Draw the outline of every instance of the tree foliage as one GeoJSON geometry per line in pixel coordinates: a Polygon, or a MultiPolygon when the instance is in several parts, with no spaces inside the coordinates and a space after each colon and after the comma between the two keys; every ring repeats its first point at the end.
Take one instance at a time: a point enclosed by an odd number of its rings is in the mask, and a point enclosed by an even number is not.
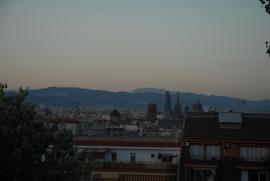
{"type": "Polygon", "coordinates": [[[265,10],[269,15],[270,13],[270,0],[259,0],[264,8],[265,8],[265,10]]]}
{"type": "Polygon", "coordinates": [[[268,42],[266,42],[266,52],[270,58],[270,46],[268,42]]]}
{"type": "Polygon", "coordinates": [[[12,94],[7,94],[5,90],[7,86],[0,83],[0,176],[1,180],[9,181],[26,181],[39,180],[43,181],[51,180],[49,181],[75,180],[79,180],[80,174],[80,168],[76,156],[76,150],[73,145],[73,136],[67,131],[58,129],[56,125],[49,125],[46,119],[38,115],[35,110],[35,106],[25,102],[25,98],[27,95],[27,90],[20,89],[19,92],[12,94]]]}
{"type": "MultiPolygon", "coordinates": [[[[261,2],[262,6],[265,10],[267,14],[270,14],[270,0],[258,0],[261,2]]],[[[270,58],[270,47],[269,42],[266,42],[266,52],[270,58]]]]}

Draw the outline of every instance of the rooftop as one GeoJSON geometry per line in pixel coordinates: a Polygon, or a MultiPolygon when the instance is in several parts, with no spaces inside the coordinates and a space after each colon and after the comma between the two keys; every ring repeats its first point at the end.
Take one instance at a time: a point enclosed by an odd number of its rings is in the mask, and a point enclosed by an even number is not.
{"type": "Polygon", "coordinates": [[[75,139],[75,143],[80,146],[121,146],[134,147],[132,146],[139,147],[180,147],[179,141],[177,139],[169,138],[114,138],[106,137],[108,138],[88,137],[76,137],[75,139]]]}
{"type": "MultiPolygon", "coordinates": [[[[241,120],[241,126],[237,129],[231,128],[233,129],[224,128],[220,126],[220,118],[219,113],[188,113],[185,123],[184,133],[183,135],[184,139],[200,139],[223,140],[229,140],[262,141],[270,141],[270,113],[262,113],[264,114],[256,113],[242,113],[241,120]]],[[[239,114],[234,115],[230,114],[227,115],[221,114],[222,115],[221,119],[230,123],[233,122],[240,123],[240,119],[239,114]]]]}
{"type": "Polygon", "coordinates": [[[242,123],[242,114],[237,112],[221,112],[219,113],[218,114],[218,119],[220,123],[242,123]]]}

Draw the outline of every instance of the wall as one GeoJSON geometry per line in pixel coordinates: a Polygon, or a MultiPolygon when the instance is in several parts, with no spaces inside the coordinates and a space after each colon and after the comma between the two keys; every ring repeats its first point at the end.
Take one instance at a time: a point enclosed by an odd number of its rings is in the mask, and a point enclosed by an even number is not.
{"type": "Polygon", "coordinates": [[[148,149],[120,149],[116,148],[118,149],[112,149],[108,152],[105,155],[105,161],[107,162],[111,162],[112,156],[111,155],[114,151],[117,155],[117,162],[130,162],[130,153],[135,153],[136,155],[136,162],[150,162],[157,163],[161,162],[161,159],[158,159],[158,154],[170,154],[179,156],[173,158],[173,163],[175,164],[178,162],[177,157],[179,160],[180,151],[172,150],[166,150],[148,149]],[[154,157],[151,157],[151,154],[154,154],[154,157]]]}

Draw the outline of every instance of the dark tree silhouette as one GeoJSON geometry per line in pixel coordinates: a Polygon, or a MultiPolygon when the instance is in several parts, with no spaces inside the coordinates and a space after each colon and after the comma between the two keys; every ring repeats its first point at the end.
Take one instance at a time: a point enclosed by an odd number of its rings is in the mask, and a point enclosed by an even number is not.
{"type": "Polygon", "coordinates": [[[1,180],[10,181],[32,181],[36,180],[47,181],[68,181],[79,180],[81,170],[77,161],[76,150],[73,145],[73,136],[67,131],[58,129],[56,125],[52,126],[45,118],[39,116],[35,110],[35,106],[25,102],[25,98],[27,95],[27,90],[20,89],[19,92],[10,94],[6,92],[7,85],[0,84],[0,176],[1,180]]]}
{"type": "Polygon", "coordinates": [[[264,8],[265,8],[265,10],[269,15],[270,13],[270,0],[259,0],[264,8]]]}
{"type": "MultiPolygon", "coordinates": [[[[267,14],[270,14],[270,0],[258,0],[261,2],[262,6],[265,10],[267,14]]],[[[270,58],[270,46],[268,42],[266,42],[266,52],[270,58]]]]}

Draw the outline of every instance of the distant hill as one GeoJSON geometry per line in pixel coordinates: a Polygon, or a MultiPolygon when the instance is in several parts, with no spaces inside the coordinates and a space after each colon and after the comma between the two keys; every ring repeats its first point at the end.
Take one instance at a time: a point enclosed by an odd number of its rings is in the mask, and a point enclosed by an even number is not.
{"type": "MultiPolygon", "coordinates": [[[[50,107],[73,107],[78,102],[88,106],[108,106],[118,108],[141,108],[146,109],[148,103],[152,102],[157,104],[159,109],[162,110],[164,102],[164,89],[146,88],[137,89],[133,91],[129,92],[113,92],[101,90],[84,89],[80,88],[72,87],[50,87],[42,89],[35,89],[29,90],[29,95],[27,99],[29,102],[50,107]]],[[[189,106],[195,101],[200,100],[204,106],[213,106],[217,108],[217,110],[222,111],[232,109],[235,111],[267,112],[270,112],[270,100],[266,100],[252,101],[235,98],[230,97],[199,94],[189,93],[184,93],[180,92],[180,100],[183,108],[189,106]]],[[[176,94],[172,92],[172,106],[173,108],[176,98],[176,94]]]]}
{"type": "Polygon", "coordinates": [[[131,92],[136,93],[161,93],[162,94],[166,92],[168,90],[164,89],[150,88],[137,88],[139,89],[135,89],[131,92]]]}

